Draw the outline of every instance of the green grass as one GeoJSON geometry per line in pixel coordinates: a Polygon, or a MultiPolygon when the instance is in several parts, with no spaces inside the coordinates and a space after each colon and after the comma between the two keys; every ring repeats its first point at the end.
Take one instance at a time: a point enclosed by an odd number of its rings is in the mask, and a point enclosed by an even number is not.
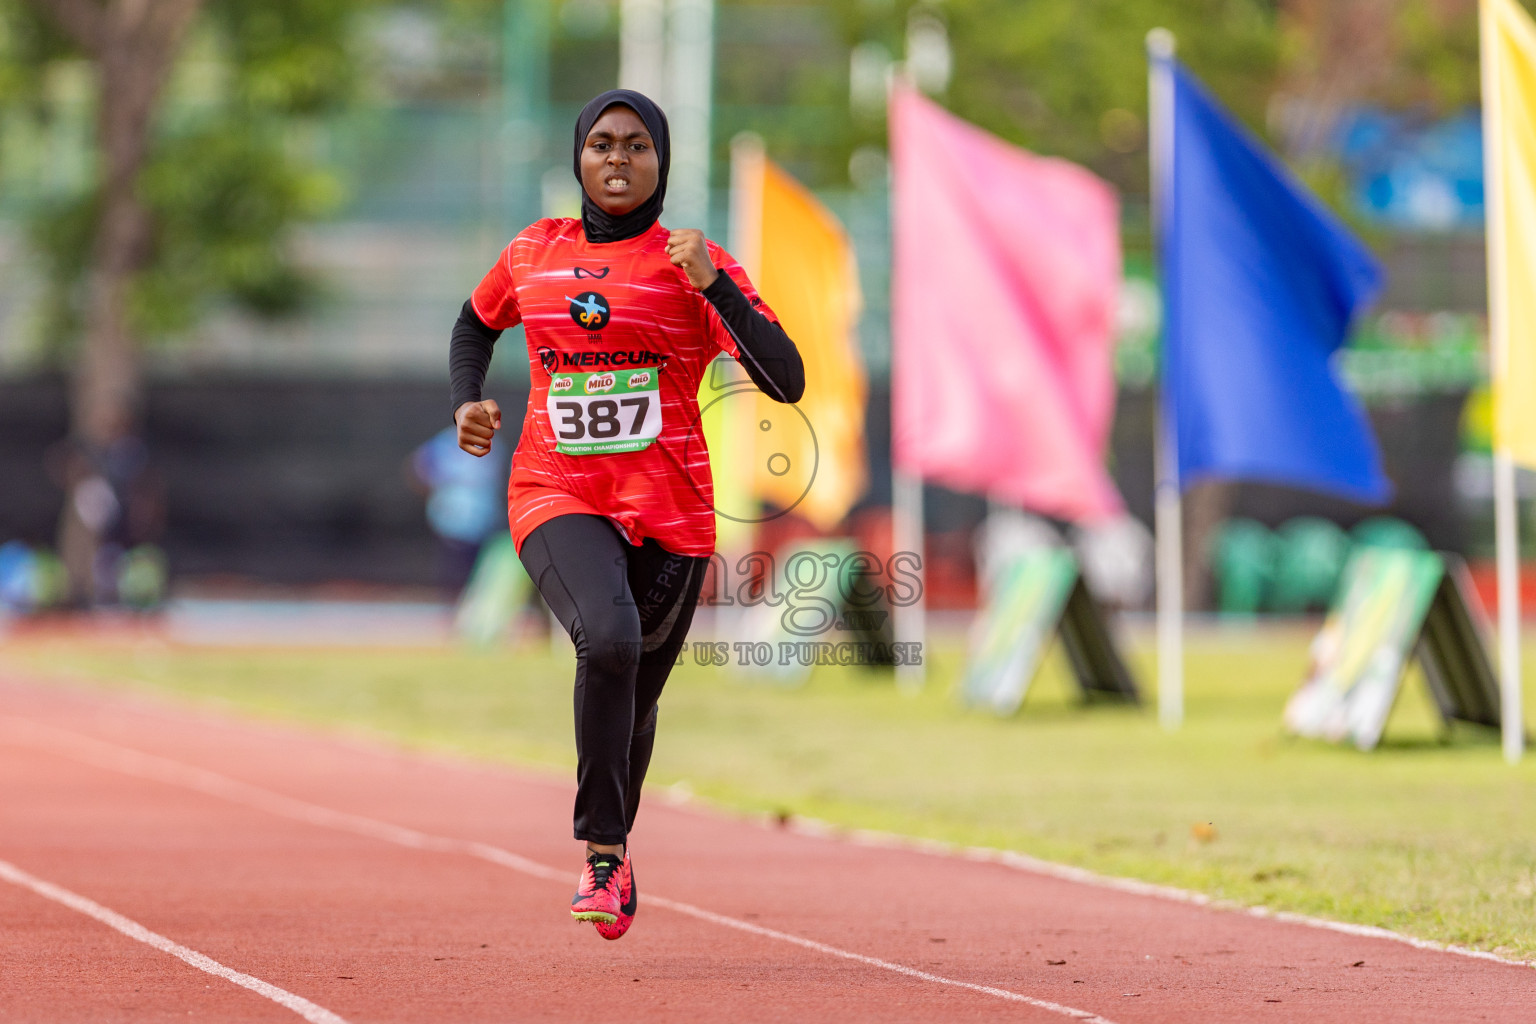
{"type": "MultiPolygon", "coordinates": [[[[1151,711],[1077,707],[1056,654],[1018,717],[1003,720],[958,709],[948,689],[961,666],[958,647],[939,648],[925,693],[905,698],[883,676],[823,667],[801,690],[751,684],[720,668],[679,667],[664,696],[652,785],[682,784],[709,802],[739,810],[794,813],[849,826],[1013,850],[1102,872],[1190,888],[1231,900],[1370,924],[1519,957],[1536,956],[1536,757],[1513,769],[1503,763],[1495,736],[1459,729],[1443,743],[1418,679],[1410,675],[1381,749],[1372,754],[1284,737],[1279,710],[1304,671],[1308,636],[1303,630],[1195,633],[1188,644],[1187,725],[1178,733],[1163,732],[1151,711]],[[1191,833],[1197,823],[1213,823],[1217,837],[1202,843],[1191,833]]],[[[21,637],[0,650],[0,666],[207,701],[263,717],[380,734],[410,745],[565,770],[573,765],[569,657],[531,649],[488,654],[440,650],[240,650],[21,637]]],[[[1144,679],[1151,679],[1150,650],[1135,654],[1144,679]]]]}

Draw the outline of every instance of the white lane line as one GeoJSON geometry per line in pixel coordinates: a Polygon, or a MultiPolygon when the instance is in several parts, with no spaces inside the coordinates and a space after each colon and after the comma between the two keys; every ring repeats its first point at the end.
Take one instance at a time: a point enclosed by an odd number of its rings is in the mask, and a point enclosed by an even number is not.
{"type": "Polygon", "coordinates": [[[6,861],[0,859],[0,878],[15,884],[101,922],[131,938],[177,958],[198,969],[250,990],[291,1010],[312,1024],[348,1024],[340,1016],[306,999],[265,981],[232,969],[201,953],[179,944],[110,909],[76,893],[36,877],[6,861]]]}
{"type": "Polygon", "coordinates": [[[1390,941],[1426,951],[1444,953],[1520,968],[1536,968],[1536,960],[1513,960],[1491,952],[1418,938],[1378,926],[1354,924],[1213,897],[1203,893],[1127,878],[1103,875],[1084,869],[1042,860],[1025,854],[982,847],[964,847],[937,840],[919,839],[869,830],[846,831],[815,819],[795,819],[788,827],[797,834],[875,848],[898,849],[941,857],[997,864],[1029,873],[1139,896],[1203,907],[1353,936],[1390,941]]]}
{"type": "MultiPolygon", "coordinates": [[[[204,769],[15,716],[0,716],[0,724],[9,737],[96,767],[193,790],[307,824],[336,829],[419,850],[467,855],[544,880],[569,883],[569,874],[491,844],[431,835],[417,830],[299,800],[204,769]]],[[[714,924],[782,942],[918,980],[971,991],[1030,1006],[1091,1024],[1115,1024],[1095,1013],[997,987],[953,979],[715,913],[693,905],[647,893],[647,903],[714,924]]]]}
{"type": "Polygon", "coordinates": [[[648,903],[691,916],[704,921],[800,946],[807,949],[886,970],[915,979],[964,989],[1028,1005],[1083,1021],[1087,1024],[1114,1024],[1105,1018],[1091,1012],[1028,996],[1005,989],[952,979],[890,961],[853,952],[819,942],[714,913],[689,904],[649,894],[645,897],[648,903]]]}

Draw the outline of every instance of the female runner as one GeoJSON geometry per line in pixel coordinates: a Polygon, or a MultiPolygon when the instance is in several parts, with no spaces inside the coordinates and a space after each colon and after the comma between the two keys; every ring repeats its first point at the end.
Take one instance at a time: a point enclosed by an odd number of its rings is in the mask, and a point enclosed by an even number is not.
{"type": "Polygon", "coordinates": [[[658,697],[685,641],[715,537],[712,487],[697,398],[702,372],[720,350],[739,360],[756,386],[778,402],[797,402],[805,386],[801,358],[734,258],[694,229],[670,231],[659,224],[669,168],[669,131],[663,111],[640,93],[617,89],[594,98],[577,117],[574,168],[583,189],[582,218],[541,219],[515,237],[464,305],[453,331],[449,359],[459,446],[479,457],[489,453],[502,413],[480,393],[497,336],[520,321],[525,326],[531,378],[529,400],[511,470],[508,503],[512,537],[529,575],[574,642],[577,657],[574,696],[578,773],[573,835],[587,844],[587,858],[571,907],[573,919],[593,922],[602,936],[615,940],[628,930],[638,902],[628,845],[654,741],[658,697]]]}

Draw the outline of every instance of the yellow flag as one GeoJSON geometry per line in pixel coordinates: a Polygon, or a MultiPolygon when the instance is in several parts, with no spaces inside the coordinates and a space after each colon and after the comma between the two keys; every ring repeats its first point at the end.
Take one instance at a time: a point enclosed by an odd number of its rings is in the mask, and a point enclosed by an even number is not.
{"type": "Polygon", "coordinates": [[[825,531],[837,526],[864,491],[867,483],[864,440],[864,411],[868,383],[855,335],[862,302],[853,247],[839,220],[804,187],[763,155],[760,143],[743,142],[733,147],[734,253],[797,347],[805,364],[806,390],[796,407],[786,407],[759,395],[752,424],[752,487],[757,496],[782,509],[791,509],[825,531]]]}
{"type": "Polygon", "coordinates": [[[1489,284],[1490,339],[1494,411],[1494,447],[1523,465],[1536,467],[1536,23],[1515,0],[1482,0],[1481,13],[1486,167],[1485,174],[1489,284]]]}

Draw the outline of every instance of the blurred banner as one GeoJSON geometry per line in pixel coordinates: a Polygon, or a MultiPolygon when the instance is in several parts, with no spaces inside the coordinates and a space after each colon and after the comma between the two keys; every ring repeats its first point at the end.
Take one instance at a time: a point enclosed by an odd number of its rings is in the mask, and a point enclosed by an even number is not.
{"type": "Polygon", "coordinates": [[[1313,643],[1307,679],[1286,705],[1283,722],[1292,733],[1335,741],[1352,740],[1362,751],[1376,748],[1404,682],[1404,670],[1411,659],[1418,659],[1429,694],[1447,728],[1453,720],[1497,729],[1501,723],[1501,697],[1484,644],[1485,617],[1465,566],[1459,559],[1433,552],[1364,546],[1351,557],[1325,624],[1313,643]]]}
{"type": "Polygon", "coordinates": [[[864,415],[868,380],[855,333],[862,303],[854,250],[841,222],[806,189],[764,155],[761,143],[749,135],[732,145],[733,252],[797,346],[805,365],[806,389],[797,405],[811,429],[776,428],[786,417],[783,409],[761,394],[750,427],[752,489],[757,497],[800,514],[823,531],[839,524],[867,487],[864,415]]]}
{"type": "Polygon", "coordinates": [[[1486,180],[1498,193],[1489,207],[1489,266],[1497,310],[1492,318],[1493,384],[1495,447],[1507,452],[1519,463],[1536,468],[1536,403],[1530,399],[1536,384],[1536,24],[1513,0],[1485,0],[1488,65],[1484,75],[1494,94],[1490,96],[1490,161],[1494,165],[1486,180]]]}
{"type": "Polygon", "coordinates": [[[897,468],[950,487],[1066,519],[1093,520],[1117,515],[1123,504],[1105,468],[1104,455],[1114,410],[1113,344],[1121,271],[1117,199],[1108,185],[1077,165],[1024,152],[959,119],[905,87],[892,92],[890,117],[893,155],[892,402],[893,459],[897,468]]]}
{"type": "Polygon", "coordinates": [[[1156,167],[1165,317],[1162,393],[1164,414],[1173,416],[1179,485],[1183,490],[1210,477],[1242,478],[1307,488],[1369,503],[1385,502],[1391,491],[1364,410],[1333,373],[1332,356],[1344,343],[1354,317],[1379,291],[1383,275],[1373,255],[1170,56],[1172,86],[1171,166],[1156,167]]]}
{"type": "Polygon", "coordinates": [[[1017,713],[1044,661],[1052,640],[1059,635],[1069,666],[1085,702],[1140,703],[1139,690],[1106,623],[1103,612],[1086,587],[1080,562],[1070,549],[1051,546],[1016,552],[1000,566],[985,607],[973,622],[965,675],[958,694],[966,704],[1005,716],[1017,713]]]}

